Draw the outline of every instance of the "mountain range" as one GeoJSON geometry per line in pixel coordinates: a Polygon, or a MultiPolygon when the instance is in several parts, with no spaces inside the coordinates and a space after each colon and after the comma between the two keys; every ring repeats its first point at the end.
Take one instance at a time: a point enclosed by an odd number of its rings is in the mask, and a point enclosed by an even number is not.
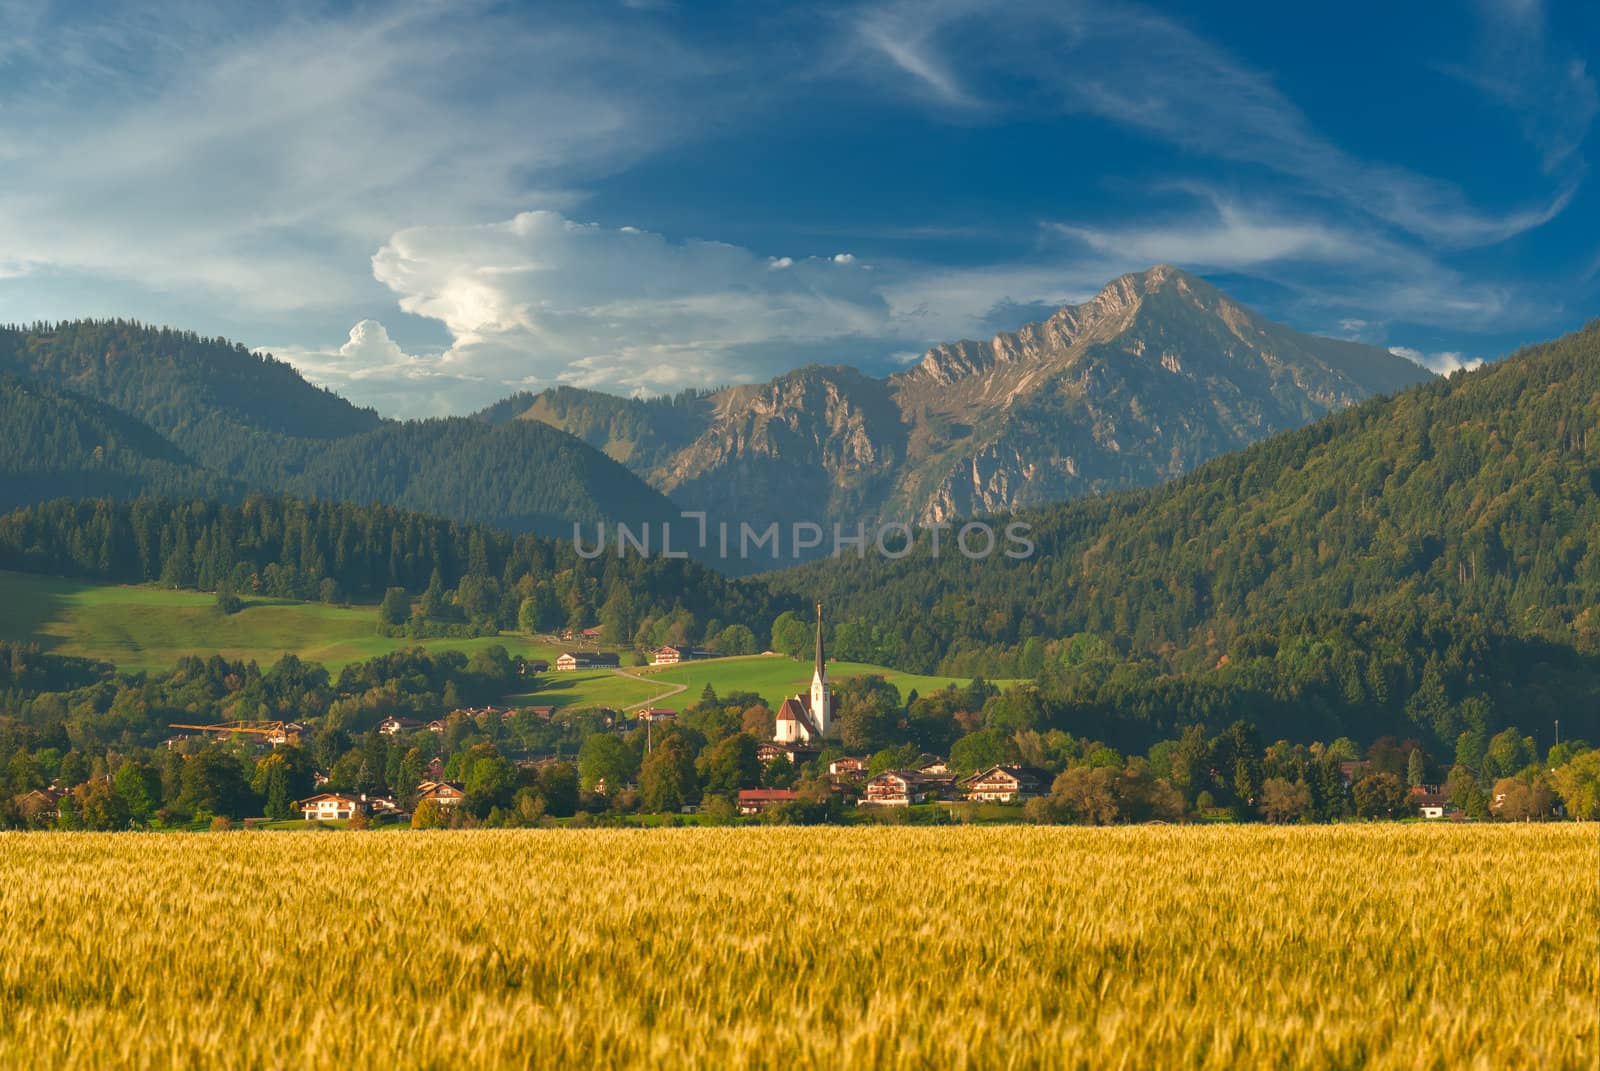
{"type": "Polygon", "coordinates": [[[1046,320],[985,340],[937,345],[905,371],[880,380],[843,366],[810,366],[763,383],[657,399],[628,399],[567,387],[513,397],[478,415],[488,423],[532,420],[566,430],[624,464],[683,507],[748,522],[940,522],[963,516],[1002,512],[1173,479],[1211,458],[1371,397],[1425,381],[1429,372],[1378,347],[1302,334],[1254,314],[1202,280],[1169,266],[1117,278],[1085,304],[1063,307],[1046,320]]]}
{"type": "Polygon", "coordinates": [[[1024,511],[1014,519],[1029,525],[1037,551],[1025,561],[932,556],[927,540],[904,560],[844,557],[772,576],[772,586],[824,600],[840,622],[869,623],[896,666],[950,669],[967,652],[993,654],[1028,642],[1087,633],[1113,638],[1126,652],[1190,670],[1212,667],[1248,636],[1335,613],[1430,616],[1442,630],[1415,639],[1422,650],[1443,649],[1445,636],[1489,628],[1591,657],[1600,651],[1600,435],[1589,434],[1600,425],[1600,321],[1573,335],[1526,349],[1499,362],[1362,404],[1212,461],[1180,480],[1153,488],[1024,511]]]}
{"type": "Polygon", "coordinates": [[[633,399],[568,388],[514,396],[472,417],[394,422],[307,382],[290,365],[221,339],[120,321],[87,321],[0,329],[0,397],[22,435],[4,458],[5,506],[78,493],[158,493],[231,499],[261,491],[403,508],[548,535],[570,535],[572,522],[672,520],[682,508],[749,523],[923,521],[1018,509],[1173,479],[1209,458],[1429,377],[1419,366],[1376,347],[1306,335],[1265,320],[1192,275],[1164,266],[1113,281],[1093,299],[1009,334],[936,346],[903,372],[880,380],[848,367],[812,365],[768,382],[653,399],[633,399]]]}

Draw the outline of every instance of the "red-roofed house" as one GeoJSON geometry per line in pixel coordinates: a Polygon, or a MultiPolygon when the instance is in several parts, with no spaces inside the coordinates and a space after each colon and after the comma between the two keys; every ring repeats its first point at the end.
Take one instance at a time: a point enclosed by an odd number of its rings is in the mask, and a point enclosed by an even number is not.
{"type": "Polygon", "coordinates": [[[754,815],[779,805],[797,800],[799,797],[797,792],[791,790],[771,789],[746,789],[740,791],[738,797],[738,810],[741,815],[754,815]]]}

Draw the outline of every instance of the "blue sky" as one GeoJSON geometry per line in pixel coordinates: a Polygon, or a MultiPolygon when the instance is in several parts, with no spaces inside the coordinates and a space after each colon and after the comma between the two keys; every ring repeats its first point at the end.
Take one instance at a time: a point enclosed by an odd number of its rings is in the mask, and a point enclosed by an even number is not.
{"type": "Polygon", "coordinates": [[[1047,3],[669,4],[162,5],[145,11],[0,1],[0,321],[118,315],[227,335],[295,362],[309,377],[392,416],[466,412],[514,391],[566,382],[628,394],[760,379],[812,361],[842,361],[887,374],[937,341],[1013,328],[1126,272],[1168,261],[1198,272],[1265,313],[1304,330],[1380,343],[1445,370],[1575,328],[1600,311],[1600,197],[1587,161],[1600,100],[1589,58],[1600,39],[1596,6],[1498,0],[1459,5],[1352,5],[1047,3]]]}

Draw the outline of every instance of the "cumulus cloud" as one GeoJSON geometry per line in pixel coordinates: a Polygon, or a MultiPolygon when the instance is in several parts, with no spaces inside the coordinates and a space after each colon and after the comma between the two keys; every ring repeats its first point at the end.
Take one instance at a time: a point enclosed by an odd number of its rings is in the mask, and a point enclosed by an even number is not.
{"type": "Polygon", "coordinates": [[[1469,358],[1457,351],[1445,351],[1426,353],[1410,347],[1400,346],[1391,346],[1390,352],[1414,362],[1438,374],[1447,376],[1457,371],[1475,369],[1484,363],[1483,358],[1469,358]]]}
{"type": "Polygon", "coordinates": [[[774,259],[728,243],[697,240],[677,241],[634,227],[610,227],[572,220],[557,212],[539,209],[488,225],[408,228],[393,235],[372,258],[373,276],[396,294],[402,311],[443,323],[454,340],[437,367],[496,383],[557,382],[650,394],[687,387],[764,379],[799,362],[876,349],[896,333],[893,311],[876,286],[876,277],[850,255],[774,259]]]}
{"type": "MultiPolygon", "coordinates": [[[[359,404],[373,406],[386,415],[413,416],[443,416],[461,411],[461,401],[482,392],[484,385],[470,374],[444,368],[441,354],[409,354],[390,335],[383,322],[366,318],[350,328],[346,341],[334,349],[320,350],[294,346],[264,347],[260,349],[292,364],[313,383],[336,391],[359,404]]],[[[497,383],[489,390],[504,394],[497,383]]]]}

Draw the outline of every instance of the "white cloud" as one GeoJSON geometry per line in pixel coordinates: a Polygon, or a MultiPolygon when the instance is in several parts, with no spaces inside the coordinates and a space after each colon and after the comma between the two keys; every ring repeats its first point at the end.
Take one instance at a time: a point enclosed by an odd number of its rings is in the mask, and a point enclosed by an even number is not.
{"type": "Polygon", "coordinates": [[[682,87],[704,74],[704,60],[644,25],[607,26],[544,12],[537,23],[500,8],[412,2],[333,14],[260,9],[222,19],[205,6],[60,19],[33,30],[0,113],[0,258],[168,294],[202,293],[236,306],[267,311],[338,307],[375,295],[365,264],[372,250],[398,227],[490,218],[530,203],[575,204],[570,185],[628,163],[684,133],[682,87]]]}
{"type": "Polygon", "coordinates": [[[869,350],[896,332],[892,311],[869,272],[849,257],[772,258],[726,243],[696,240],[676,242],[643,230],[577,222],[542,209],[489,225],[408,228],[394,234],[372,258],[373,276],[396,294],[402,311],[443,323],[454,341],[437,363],[440,371],[502,386],[529,382],[563,382],[627,392],[662,392],[690,386],[757,380],[852,347],[869,350]]]}
{"type": "Polygon", "coordinates": [[[1371,247],[1357,240],[1355,236],[1315,222],[1274,218],[1241,210],[1228,202],[1215,202],[1215,221],[1187,219],[1176,225],[1108,229],[1103,227],[1065,224],[1050,225],[1058,234],[1078,240],[1098,252],[1112,254],[1146,265],[1161,262],[1229,268],[1292,260],[1312,260],[1320,262],[1347,262],[1369,258],[1371,247]]]}
{"type": "Polygon", "coordinates": [[[1391,346],[1390,352],[1414,362],[1438,374],[1446,376],[1460,370],[1472,370],[1484,364],[1483,358],[1467,358],[1462,353],[1454,351],[1446,351],[1427,353],[1406,346],[1391,346]]]}

